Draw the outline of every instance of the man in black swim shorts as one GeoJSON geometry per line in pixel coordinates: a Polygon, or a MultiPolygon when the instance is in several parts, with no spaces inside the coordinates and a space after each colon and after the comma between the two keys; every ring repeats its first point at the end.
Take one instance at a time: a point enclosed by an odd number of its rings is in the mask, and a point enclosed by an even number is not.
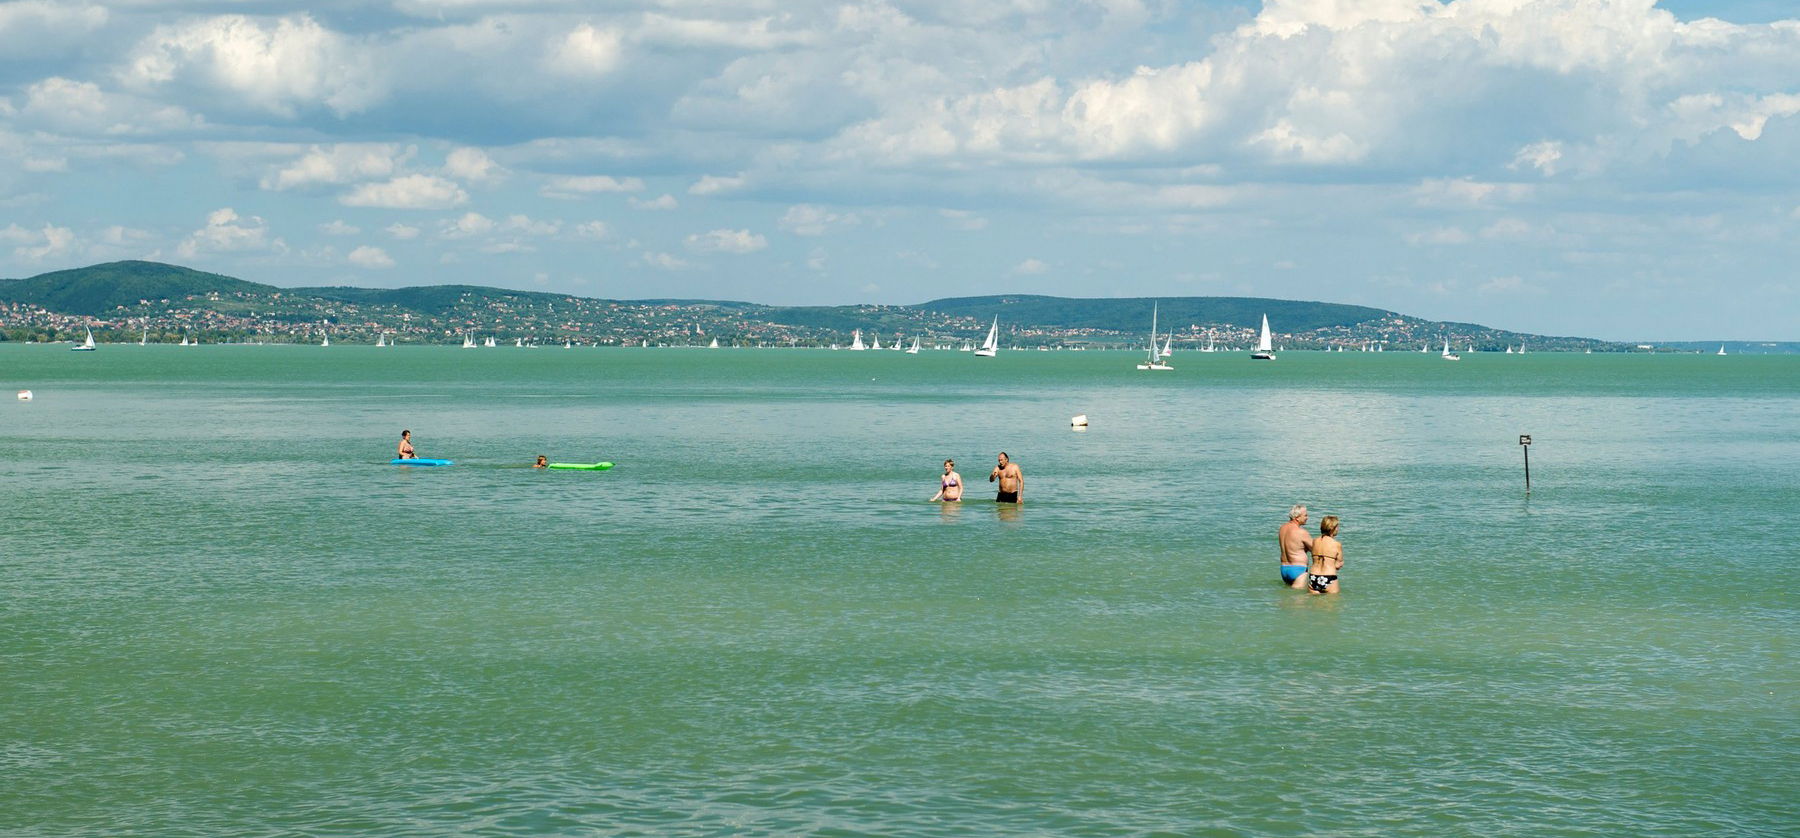
{"type": "Polygon", "coordinates": [[[990,474],[989,481],[998,483],[996,503],[1021,503],[1023,481],[1022,472],[1017,464],[1010,461],[1009,455],[1005,452],[1000,452],[997,459],[997,465],[990,474]]]}

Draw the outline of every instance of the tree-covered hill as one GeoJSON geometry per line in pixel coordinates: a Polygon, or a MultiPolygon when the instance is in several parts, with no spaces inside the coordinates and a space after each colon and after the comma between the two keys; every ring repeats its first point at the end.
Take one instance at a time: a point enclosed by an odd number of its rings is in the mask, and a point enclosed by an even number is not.
{"type": "Polygon", "coordinates": [[[178,300],[211,293],[275,293],[281,290],[276,287],[168,264],[135,260],[108,263],[47,273],[24,279],[0,281],[0,302],[24,303],[63,313],[96,316],[108,313],[120,306],[137,306],[142,301],[178,300]]]}
{"type": "Polygon", "coordinates": [[[1185,328],[1190,324],[1258,328],[1265,313],[1276,330],[1289,333],[1306,332],[1332,327],[1343,327],[1399,316],[1392,312],[1355,305],[1241,297],[1096,298],[1069,298],[1034,295],[998,295],[941,299],[919,304],[918,308],[987,321],[998,316],[1004,324],[1066,329],[1092,329],[1129,332],[1148,330],[1153,303],[1157,306],[1159,322],[1164,329],[1185,328]]]}

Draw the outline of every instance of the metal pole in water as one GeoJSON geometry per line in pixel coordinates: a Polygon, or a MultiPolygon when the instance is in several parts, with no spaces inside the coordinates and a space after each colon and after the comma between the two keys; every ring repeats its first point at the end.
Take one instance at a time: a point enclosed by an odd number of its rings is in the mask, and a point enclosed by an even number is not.
{"type": "Polygon", "coordinates": [[[1532,440],[1530,435],[1521,435],[1518,439],[1524,453],[1525,483],[1525,494],[1529,497],[1530,491],[1529,450],[1532,440]]]}

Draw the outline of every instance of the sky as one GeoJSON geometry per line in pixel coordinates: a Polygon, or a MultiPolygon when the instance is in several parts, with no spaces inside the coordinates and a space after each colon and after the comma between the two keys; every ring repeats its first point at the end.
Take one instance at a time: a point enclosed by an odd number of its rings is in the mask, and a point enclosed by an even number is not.
{"type": "Polygon", "coordinates": [[[283,286],[469,283],[613,298],[716,298],[782,304],[914,303],[949,296],[1024,292],[1087,297],[1229,295],[1344,302],[1537,333],[1629,340],[1800,339],[1800,3],[1793,0],[1186,0],[652,0],[120,1],[0,1],[0,276],[14,277],[126,258],[159,260],[283,286]]]}

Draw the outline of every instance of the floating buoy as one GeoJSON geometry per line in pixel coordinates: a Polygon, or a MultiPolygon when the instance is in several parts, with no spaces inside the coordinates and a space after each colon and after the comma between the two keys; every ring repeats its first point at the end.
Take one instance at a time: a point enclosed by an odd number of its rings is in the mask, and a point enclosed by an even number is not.
{"type": "Polygon", "coordinates": [[[1072,416],[1070,421],[1072,427],[1084,428],[1088,426],[1088,417],[1084,414],[1072,416]]]}
{"type": "Polygon", "coordinates": [[[29,401],[33,399],[33,394],[31,390],[21,390],[16,394],[19,401],[29,401]]]}

